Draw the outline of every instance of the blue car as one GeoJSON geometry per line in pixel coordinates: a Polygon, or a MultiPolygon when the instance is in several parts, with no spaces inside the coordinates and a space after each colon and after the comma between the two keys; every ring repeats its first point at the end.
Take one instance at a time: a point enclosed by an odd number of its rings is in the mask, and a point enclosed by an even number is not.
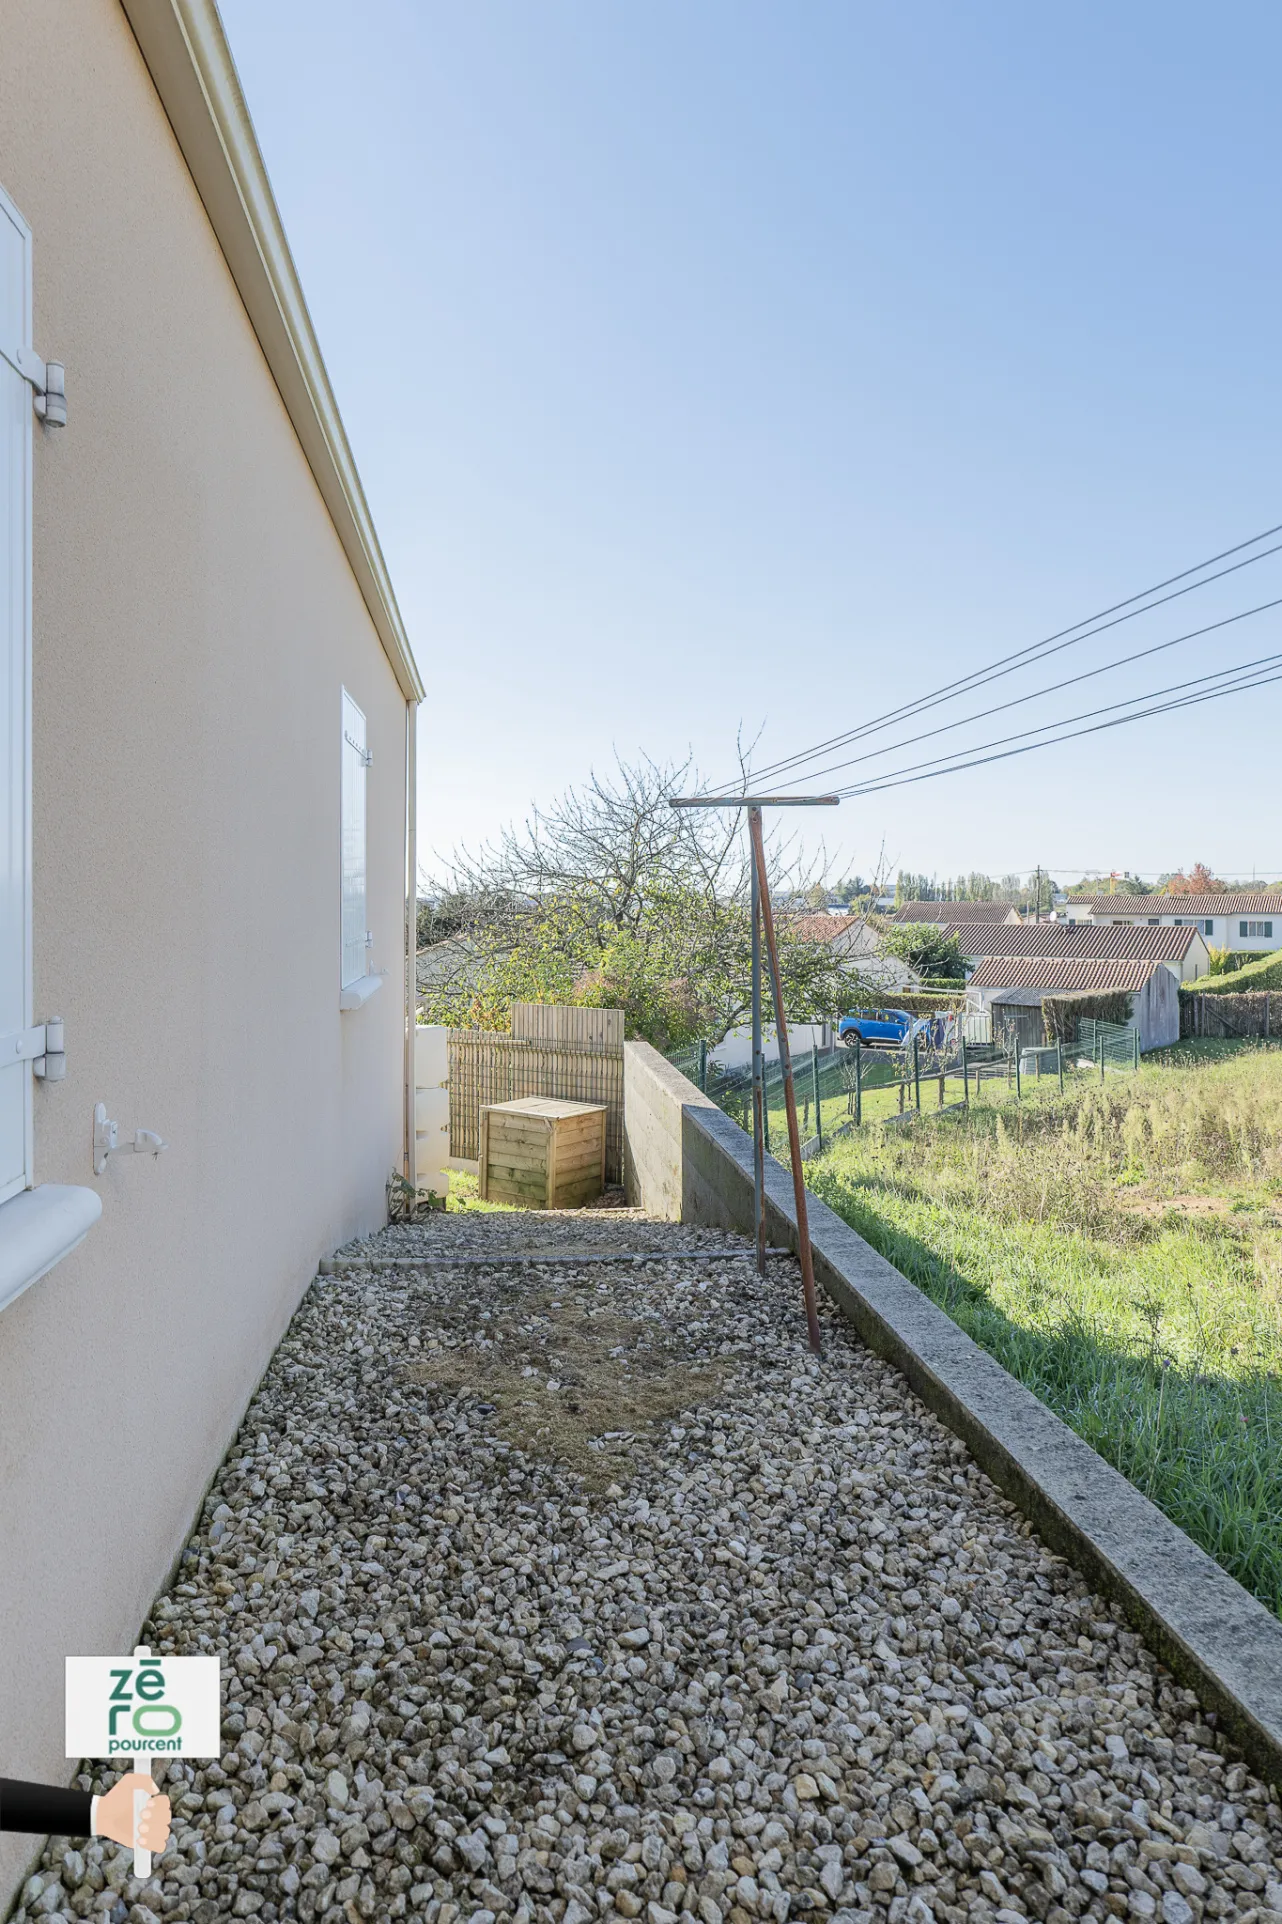
{"type": "Polygon", "coordinates": [[[859,1010],[842,1018],[838,1026],[838,1040],[848,1046],[854,1046],[857,1041],[867,1046],[900,1047],[910,1035],[914,1025],[914,1018],[906,1011],[890,1009],[859,1010]]]}

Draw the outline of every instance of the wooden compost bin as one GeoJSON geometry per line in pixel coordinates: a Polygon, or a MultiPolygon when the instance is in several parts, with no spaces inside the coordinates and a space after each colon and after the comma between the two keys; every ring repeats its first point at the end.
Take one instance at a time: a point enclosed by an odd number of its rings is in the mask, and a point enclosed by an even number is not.
{"type": "Polygon", "coordinates": [[[546,1097],[528,1097],[480,1108],[479,1123],[479,1195],[484,1199],[532,1208],[580,1207],[599,1198],[604,1190],[607,1106],[546,1097]]]}

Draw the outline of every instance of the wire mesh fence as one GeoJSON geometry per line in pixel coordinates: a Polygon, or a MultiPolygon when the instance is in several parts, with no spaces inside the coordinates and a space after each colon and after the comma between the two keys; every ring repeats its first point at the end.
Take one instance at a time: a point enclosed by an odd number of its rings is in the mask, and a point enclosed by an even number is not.
{"type": "Polygon", "coordinates": [[[1078,1063],[1089,1058],[1089,1065],[1096,1070],[1102,1079],[1107,1072],[1134,1072],[1140,1066],[1140,1043],[1138,1029],[1132,1026],[1082,1017],[1078,1022],[1076,1048],[1078,1063]]]}
{"type": "MultiPolygon", "coordinates": [[[[975,1042],[953,1034],[945,1047],[933,1048],[920,1037],[894,1050],[863,1045],[812,1051],[794,1056],[793,1073],[804,1156],[817,1153],[835,1137],[865,1125],[895,1126],[902,1120],[968,1107],[972,1102],[1015,1100],[1050,1080],[1061,1093],[1069,1081],[1088,1073],[1133,1072],[1139,1065],[1138,1032],[1129,1026],[1083,1021],[1076,1044],[1023,1043],[1010,1031],[1006,1040],[975,1042]]],[[[672,1053],[671,1062],[748,1132],[752,1129],[752,1079],[750,1066],[727,1067],[717,1062],[703,1042],[672,1053]]],[[[777,1060],[764,1064],[766,1148],[787,1157],[783,1077],[777,1060]]]]}
{"type": "MultiPolygon", "coordinates": [[[[866,1046],[812,1049],[793,1058],[794,1085],[804,1153],[815,1153],[835,1135],[867,1123],[884,1123],[928,1110],[936,1111],[968,1100],[967,1044],[947,1053],[922,1046],[884,1051],[866,1046]]],[[[752,1126],[752,1079],[750,1066],[730,1067],[717,1062],[702,1043],[673,1053],[669,1060],[749,1133],[752,1126]]],[[[784,1081],[777,1059],[764,1066],[764,1097],[767,1147],[777,1150],[786,1144],[784,1081]]],[[[978,1052],[982,1058],[988,1045],[979,1045],[978,1052]]]]}

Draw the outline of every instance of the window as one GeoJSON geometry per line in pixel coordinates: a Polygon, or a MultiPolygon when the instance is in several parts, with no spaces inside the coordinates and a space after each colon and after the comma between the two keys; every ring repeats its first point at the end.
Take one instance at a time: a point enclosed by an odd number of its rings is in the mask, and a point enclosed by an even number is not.
{"type": "Polygon", "coordinates": [[[366,824],[366,782],[367,778],[366,721],[363,713],[344,688],[342,694],[341,793],[341,989],[347,990],[367,974],[369,941],[367,903],[366,824]]]}
{"type": "MultiPolygon", "coordinates": [[[[29,762],[32,392],[11,359],[31,341],[31,239],[25,222],[0,191],[0,903],[0,1034],[10,1036],[31,1026],[31,981],[30,766],[29,762]]],[[[0,1069],[0,1205],[31,1185],[33,1101],[31,1062],[12,1059],[0,1069]]]]}
{"type": "Polygon", "coordinates": [[[1262,937],[1266,939],[1272,939],[1273,925],[1271,920],[1244,920],[1239,923],[1239,932],[1241,937],[1262,937]]]}
{"type": "Polygon", "coordinates": [[[1160,918],[1156,917],[1148,917],[1148,925],[1156,927],[1160,925],[1160,918]]]}
{"type": "Polygon", "coordinates": [[[1214,924],[1213,920],[1209,919],[1205,921],[1204,932],[1208,937],[1213,935],[1214,931],[1214,924]]]}
{"type": "Polygon", "coordinates": [[[19,350],[32,350],[31,230],[0,189],[0,1035],[6,1039],[0,1054],[0,1311],[77,1246],[103,1211],[95,1189],[50,1181],[34,1187],[34,1138],[31,907],[31,716],[32,388],[17,369],[19,350]]]}

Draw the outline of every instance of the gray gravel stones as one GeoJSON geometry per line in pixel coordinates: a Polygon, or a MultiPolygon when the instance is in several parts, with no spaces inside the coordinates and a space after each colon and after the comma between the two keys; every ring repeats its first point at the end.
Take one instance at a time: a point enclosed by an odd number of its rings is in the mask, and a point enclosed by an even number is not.
{"type": "Polygon", "coordinates": [[[826,1312],[823,1361],[807,1353],[793,1266],[776,1262],[763,1286],[747,1261],[575,1266],[574,1250],[724,1244],[726,1239],[613,1211],[564,1217],[454,1216],[370,1240],[377,1253],[565,1247],[540,1268],[351,1271],[316,1283],[292,1323],[214,1486],[172,1589],[159,1600],[144,1635],[159,1650],[222,1655],[227,1750],[216,1765],[170,1767],[176,1834],[145,1888],[115,1847],[53,1841],[15,1916],[125,1920],[424,1920],[426,1924],[743,1924],[878,1916],[893,1924],[1099,1919],[1282,1924],[1282,1812],[1242,1765],[1223,1756],[1197,1705],[1035,1537],[901,1381],[826,1312]],[[611,1361],[632,1411],[678,1345],[703,1397],[628,1434],[599,1489],[569,1465],[564,1420],[534,1440],[528,1399],[588,1410],[583,1344],[565,1341],[575,1331],[640,1330],[611,1361]]]}

